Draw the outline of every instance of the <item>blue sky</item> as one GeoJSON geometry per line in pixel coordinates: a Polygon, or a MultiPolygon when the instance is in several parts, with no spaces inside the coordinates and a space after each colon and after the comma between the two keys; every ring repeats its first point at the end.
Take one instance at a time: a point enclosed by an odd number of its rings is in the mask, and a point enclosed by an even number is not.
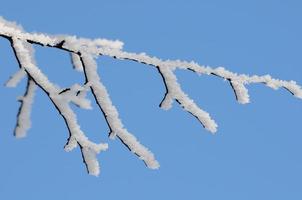
{"type": "MultiPolygon", "coordinates": [[[[78,149],[69,153],[64,152],[63,147],[67,139],[68,133],[64,123],[45,94],[40,90],[36,96],[32,115],[33,125],[27,138],[18,141],[12,136],[19,104],[15,98],[22,95],[25,87],[25,80],[15,89],[0,87],[1,100],[0,155],[1,159],[0,172],[0,199],[18,200],[23,199],[122,199],[203,199],[212,200],[229,199],[233,200],[266,199],[302,199],[302,148],[301,121],[302,101],[292,96],[284,90],[274,91],[262,85],[248,85],[252,102],[247,105],[241,105],[236,102],[229,84],[215,77],[197,75],[188,71],[177,71],[177,75],[183,89],[204,109],[209,112],[219,125],[217,135],[212,136],[191,116],[175,104],[171,110],[163,111],[158,106],[164,94],[164,86],[160,76],[154,68],[126,61],[118,61],[105,57],[98,60],[99,72],[126,127],[154,152],[161,165],[159,170],[149,170],[117,140],[111,140],[107,138],[108,129],[99,110],[88,111],[75,108],[82,128],[93,141],[104,141],[109,143],[109,150],[98,156],[101,166],[101,175],[97,178],[87,175],[78,149]]],[[[269,73],[274,77],[286,80],[295,80],[302,85],[301,35],[302,1],[257,1],[212,1],[164,1],[156,0],[150,1],[140,0],[124,1],[120,0],[108,1],[18,1],[12,0],[1,2],[0,15],[9,20],[17,21],[28,31],[34,31],[58,34],[62,33],[91,38],[101,37],[122,40],[126,51],[143,52],[165,59],[178,59],[191,60],[214,67],[221,66],[239,73],[264,75],[269,73]]],[[[36,55],[38,64],[51,80],[63,87],[84,81],[80,73],[73,71],[67,54],[58,50],[36,47],[36,55]]],[[[0,82],[4,84],[8,77],[19,68],[7,41],[0,38],[0,82]]]]}

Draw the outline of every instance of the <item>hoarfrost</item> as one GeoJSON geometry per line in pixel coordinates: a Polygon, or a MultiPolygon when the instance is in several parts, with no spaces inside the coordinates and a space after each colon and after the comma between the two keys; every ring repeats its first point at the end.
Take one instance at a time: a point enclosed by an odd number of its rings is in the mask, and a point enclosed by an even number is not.
{"type": "Polygon", "coordinates": [[[199,107],[182,89],[175,74],[175,70],[189,70],[199,75],[213,75],[229,81],[231,87],[234,91],[237,101],[242,104],[249,103],[250,99],[246,86],[253,83],[261,83],[273,89],[284,88],[296,97],[302,99],[302,87],[293,81],[287,81],[275,79],[268,75],[263,76],[239,74],[229,71],[222,67],[212,68],[212,67],[200,65],[193,61],[190,62],[178,60],[162,60],[156,57],[152,57],[144,53],[134,53],[123,51],[123,42],[116,40],[79,38],[75,36],[61,35],[56,36],[39,33],[29,33],[24,31],[22,27],[13,22],[10,22],[0,17],[0,36],[9,40],[13,49],[20,68],[6,83],[6,87],[15,87],[23,78],[27,76],[28,82],[24,96],[19,99],[21,103],[17,119],[17,124],[15,130],[15,136],[18,138],[25,137],[27,130],[31,127],[30,115],[35,91],[37,87],[43,90],[47,95],[64,120],[69,132],[69,136],[64,149],[70,151],[79,146],[81,149],[82,156],[88,172],[90,175],[98,176],[100,172],[100,166],[97,158],[97,154],[108,149],[108,143],[93,143],[81,129],[77,121],[77,117],[70,105],[70,102],[84,109],[91,109],[91,102],[86,97],[87,92],[92,92],[93,97],[104,116],[110,130],[109,135],[111,139],[118,138],[130,151],[136,155],[151,169],[156,169],[160,166],[158,162],[151,151],[140,143],[136,137],[125,128],[120,118],[117,110],[110,98],[109,94],[98,73],[96,59],[101,56],[107,56],[121,60],[128,60],[148,65],[157,69],[162,79],[166,89],[163,99],[160,104],[161,109],[169,110],[175,100],[183,109],[191,114],[211,133],[215,133],[218,127],[215,121],[211,118],[210,114],[199,107]],[[57,48],[69,53],[75,70],[81,72],[85,77],[86,81],[83,85],[77,84],[63,89],[50,81],[47,77],[40,69],[34,59],[35,55],[33,45],[39,45],[50,48],[57,48]]]}

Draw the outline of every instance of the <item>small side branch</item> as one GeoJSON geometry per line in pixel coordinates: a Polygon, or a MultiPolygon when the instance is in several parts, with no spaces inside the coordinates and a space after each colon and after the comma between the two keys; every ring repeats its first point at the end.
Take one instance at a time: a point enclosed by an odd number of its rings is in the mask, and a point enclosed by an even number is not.
{"type": "Polygon", "coordinates": [[[174,99],[188,112],[198,119],[198,120],[204,127],[205,128],[212,133],[215,133],[217,130],[217,125],[215,121],[210,117],[209,113],[208,113],[197,106],[192,99],[189,98],[182,90],[173,71],[170,68],[158,66],[157,68],[159,72],[163,78],[167,91],[161,105],[164,105],[164,108],[170,107],[173,99],[174,99]]]}
{"type": "Polygon", "coordinates": [[[142,159],[149,168],[156,169],[159,167],[159,163],[155,158],[152,152],[150,152],[147,148],[140,144],[136,138],[124,128],[117,111],[115,107],[112,103],[108,93],[105,87],[102,83],[97,71],[97,64],[92,55],[81,51],[81,59],[85,74],[87,83],[86,84],[90,85],[93,94],[97,104],[102,112],[110,129],[110,133],[109,134],[112,139],[116,136],[134,153],[142,159]]]}
{"type": "Polygon", "coordinates": [[[27,135],[27,131],[30,129],[31,125],[31,121],[30,117],[32,108],[32,104],[33,102],[36,89],[36,85],[34,81],[30,78],[28,80],[26,91],[23,97],[20,97],[19,100],[21,103],[17,117],[17,122],[14,133],[15,137],[20,138],[22,138],[26,136],[27,135]]]}
{"type": "Polygon", "coordinates": [[[5,84],[6,87],[16,87],[21,80],[26,76],[26,73],[24,69],[22,68],[20,68],[15,74],[11,76],[7,82],[5,84]]]}
{"type": "Polygon", "coordinates": [[[70,53],[71,60],[72,66],[73,64],[74,69],[80,72],[84,71],[83,70],[83,68],[80,57],[78,54],[74,53],[70,53]]]}
{"type": "Polygon", "coordinates": [[[229,80],[231,86],[234,91],[236,98],[237,102],[243,104],[249,103],[250,99],[249,101],[249,96],[247,88],[245,87],[243,83],[237,82],[238,81],[229,80]]]}
{"type": "Polygon", "coordinates": [[[100,174],[100,168],[99,163],[97,159],[97,152],[96,152],[88,147],[81,147],[81,150],[83,158],[83,162],[85,163],[88,174],[92,175],[97,176],[100,174]]]}

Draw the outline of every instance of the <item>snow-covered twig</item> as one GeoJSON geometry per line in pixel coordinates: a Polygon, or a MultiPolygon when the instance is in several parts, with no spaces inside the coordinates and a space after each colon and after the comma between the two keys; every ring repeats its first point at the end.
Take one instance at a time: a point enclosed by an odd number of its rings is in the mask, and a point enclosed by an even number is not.
{"type": "Polygon", "coordinates": [[[11,76],[9,80],[6,82],[5,86],[8,87],[16,87],[21,80],[26,76],[26,72],[25,72],[24,68],[20,68],[15,74],[11,76]]]}
{"type": "Polygon", "coordinates": [[[34,92],[36,86],[42,89],[48,96],[64,120],[69,132],[69,137],[64,150],[70,151],[79,145],[81,149],[83,160],[86,165],[89,174],[97,176],[100,172],[99,165],[96,154],[108,148],[107,144],[103,143],[97,144],[89,140],[85,135],[78,124],[76,115],[70,107],[70,102],[84,109],[91,109],[90,101],[86,97],[86,93],[91,91],[96,102],[104,116],[110,130],[109,135],[112,139],[116,137],[132,152],[138,156],[149,168],[156,169],[160,166],[154,156],[148,149],[138,142],[135,136],[128,132],[119,117],[119,113],[113,104],[106,88],[103,84],[97,70],[97,66],[96,59],[100,56],[108,56],[116,59],[125,60],[129,60],[151,66],[157,69],[164,82],[166,88],[166,92],[162,101],[159,106],[167,111],[171,107],[174,100],[178,103],[188,112],[195,116],[206,129],[212,133],[217,132],[217,125],[207,112],[203,110],[182,90],[175,74],[175,69],[189,70],[200,75],[213,75],[229,81],[231,87],[234,91],[237,101],[242,104],[250,102],[248,91],[246,85],[253,83],[262,83],[273,89],[284,88],[298,98],[302,98],[302,89],[295,81],[285,81],[272,78],[268,75],[262,76],[252,76],[230,72],[222,67],[213,68],[200,65],[194,62],[190,62],[177,60],[162,60],[158,58],[149,56],[143,52],[139,54],[123,51],[123,43],[119,41],[115,41],[103,39],[94,39],[94,40],[65,35],[54,36],[38,33],[29,33],[24,31],[22,27],[12,22],[7,21],[0,17],[0,36],[9,40],[19,63],[20,67],[19,71],[9,79],[5,86],[14,87],[24,76],[28,76],[28,86],[25,95],[20,99],[22,102],[18,116],[18,122],[16,127],[15,136],[20,137],[25,136],[27,130],[30,126],[30,111],[33,100],[34,92]],[[33,45],[40,45],[45,47],[56,48],[64,51],[70,54],[72,63],[75,69],[83,73],[86,82],[82,85],[76,84],[68,88],[62,89],[51,82],[34,61],[34,56],[33,45]]]}
{"type": "Polygon", "coordinates": [[[103,113],[105,117],[107,123],[110,130],[109,137],[113,138],[116,136],[134,153],[142,159],[149,168],[155,169],[159,167],[159,163],[155,159],[153,154],[145,147],[139,143],[135,137],[124,128],[119,116],[117,109],[113,106],[108,93],[105,86],[101,82],[100,78],[97,72],[97,65],[92,55],[85,53],[81,53],[81,59],[86,79],[87,84],[89,84],[94,97],[99,107],[103,113]]]}
{"type": "Polygon", "coordinates": [[[14,133],[17,138],[20,138],[25,137],[28,130],[31,126],[31,122],[30,118],[32,105],[34,98],[36,88],[36,84],[35,83],[32,79],[28,78],[26,91],[24,95],[18,99],[21,103],[17,117],[17,122],[14,133]]]}
{"type": "Polygon", "coordinates": [[[166,87],[166,92],[165,96],[160,105],[163,109],[169,109],[172,105],[173,100],[175,99],[186,111],[190,113],[198,119],[206,129],[213,133],[217,132],[217,125],[214,120],[212,120],[209,114],[201,109],[182,91],[175,75],[172,71],[174,70],[167,67],[159,65],[158,70],[160,74],[161,74],[166,87]]]}

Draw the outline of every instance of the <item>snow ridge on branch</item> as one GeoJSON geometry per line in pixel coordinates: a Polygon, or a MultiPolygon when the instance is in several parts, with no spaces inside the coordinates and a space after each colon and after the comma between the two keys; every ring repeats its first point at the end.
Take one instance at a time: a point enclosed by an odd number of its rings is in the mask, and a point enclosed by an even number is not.
{"type": "Polygon", "coordinates": [[[31,125],[30,116],[34,95],[37,87],[43,90],[47,95],[64,120],[69,132],[69,136],[64,149],[70,151],[79,146],[81,150],[83,161],[89,174],[98,176],[100,172],[100,167],[97,158],[97,154],[108,149],[107,143],[96,143],[89,140],[78,124],[76,115],[70,107],[70,102],[84,109],[91,109],[90,100],[86,98],[86,93],[90,91],[93,95],[93,97],[104,116],[109,129],[109,136],[111,139],[118,138],[127,148],[141,159],[149,168],[154,169],[159,168],[159,164],[151,151],[137,141],[139,140],[125,128],[120,118],[117,109],[112,103],[109,94],[98,73],[96,59],[100,56],[108,56],[116,59],[125,60],[129,60],[152,66],[156,68],[161,76],[166,89],[163,99],[160,103],[161,108],[167,110],[171,108],[174,100],[188,112],[194,116],[208,131],[214,134],[217,130],[217,124],[208,113],[199,107],[181,88],[174,71],[177,69],[183,69],[192,71],[198,74],[211,75],[217,76],[228,81],[235,94],[236,100],[243,105],[250,102],[247,85],[253,83],[262,83],[273,89],[284,88],[296,97],[302,99],[302,88],[295,81],[286,81],[275,79],[268,75],[263,76],[239,74],[234,73],[227,70],[222,67],[214,68],[200,65],[192,61],[191,62],[176,60],[162,60],[158,58],[149,56],[144,53],[139,54],[127,52],[122,50],[123,46],[123,42],[103,39],[94,39],[78,38],[75,36],[54,36],[38,33],[29,33],[24,31],[22,27],[6,20],[0,17],[0,36],[9,40],[19,65],[19,69],[6,83],[6,87],[15,87],[24,77],[28,78],[26,91],[23,97],[19,98],[21,104],[17,118],[17,123],[14,134],[18,138],[25,137],[27,131],[31,125]],[[45,47],[56,48],[64,51],[70,54],[72,64],[75,70],[82,72],[86,80],[83,85],[75,84],[67,88],[63,89],[51,82],[38,66],[35,61],[34,49],[33,45],[40,45],[45,47]]]}

